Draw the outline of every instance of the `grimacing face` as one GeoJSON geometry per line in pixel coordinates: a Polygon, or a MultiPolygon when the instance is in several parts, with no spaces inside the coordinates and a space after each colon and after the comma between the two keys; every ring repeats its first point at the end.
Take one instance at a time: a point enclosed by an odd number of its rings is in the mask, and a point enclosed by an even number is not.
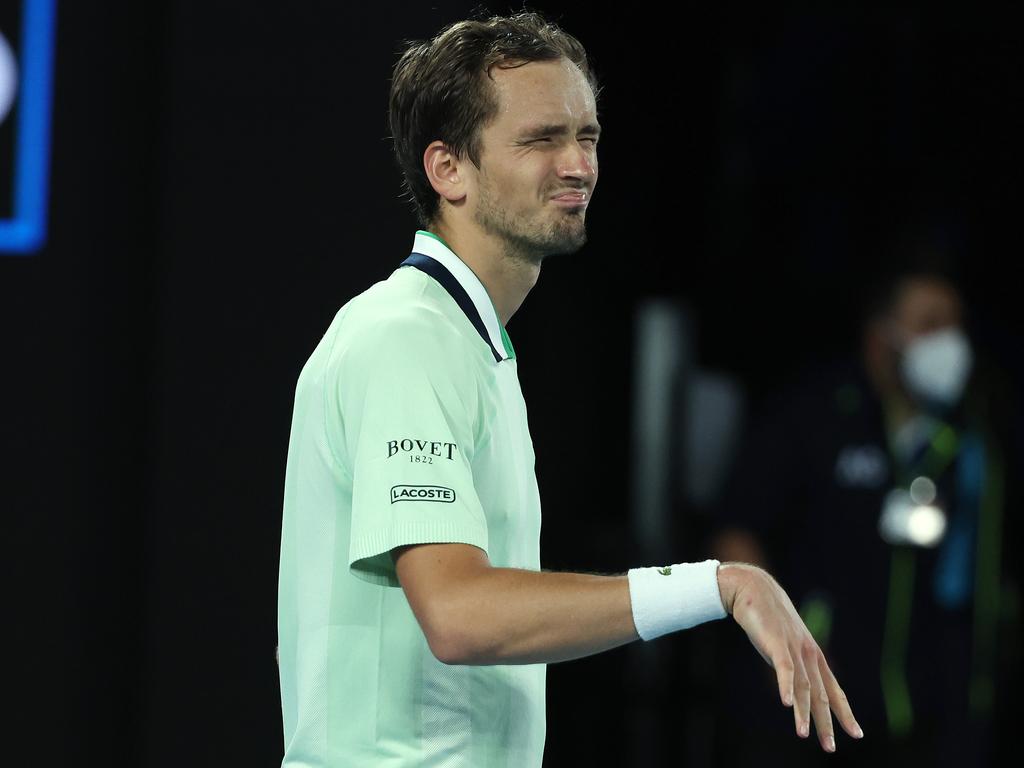
{"type": "Polygon", "coordinates": [[[518,67],[503,69],[497,66],[491,70],[500,104],[498,115],[481,131],[482,147],[479,172],[472,174],[471,204],[475,196],[474,221],[485,233],[504,239],[509,256],[539,264],[546,255],[576,252],[586,241],[585,214],[596,184],[598,172],[597,145],[600,131],[592,89],[580,69],[565,58],[554,61],[530,62],[518,67]]]}

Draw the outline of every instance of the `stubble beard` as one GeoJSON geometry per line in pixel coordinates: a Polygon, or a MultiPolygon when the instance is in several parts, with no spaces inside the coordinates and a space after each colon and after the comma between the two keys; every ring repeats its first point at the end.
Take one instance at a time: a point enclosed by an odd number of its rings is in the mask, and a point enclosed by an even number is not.
{"type": "Polygon", "coordinates": [[[506,256],[512,260],[539,266],[547,256],[576,253],[586,242],[585,209],[556,209],[550,218],[530,220],[497,204],[487,183],[479,186],[479,200],[474,216],[475,222],[487,233],[501,238],[506,244],[506,256]]]}

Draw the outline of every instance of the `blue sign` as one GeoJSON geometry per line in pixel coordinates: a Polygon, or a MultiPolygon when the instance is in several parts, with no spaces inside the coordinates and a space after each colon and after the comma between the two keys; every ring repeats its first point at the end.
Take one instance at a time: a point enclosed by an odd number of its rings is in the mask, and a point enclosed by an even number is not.
{"type": "Polygon", "coordinates": [[[38,251],[46,241],[53,55],[55,22],[55,0],[23,0],[20,44],[14,49],[9,45],[0,28],[0,124],[6,119],[13,119],[13,154],[10,179],[0,179],[0,183],[11,183],[11,206],[0,214],[0,253],[27,255],[38,251]]]}

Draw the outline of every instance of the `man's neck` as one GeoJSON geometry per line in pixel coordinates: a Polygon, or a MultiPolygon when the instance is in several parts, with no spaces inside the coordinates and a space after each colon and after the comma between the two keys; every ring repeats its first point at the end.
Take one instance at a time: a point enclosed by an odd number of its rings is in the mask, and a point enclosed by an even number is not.
{"type": "Polygon", "coordinates": [[[459,230],[440,224],[436,224],[428,230],[442,239],[448,246],[474,273],[484,286],[496,310],[503,328],[509,322],[539,278],[540,265],[508,251],[504,243],[489,235],[473,230],[459,230]]]}

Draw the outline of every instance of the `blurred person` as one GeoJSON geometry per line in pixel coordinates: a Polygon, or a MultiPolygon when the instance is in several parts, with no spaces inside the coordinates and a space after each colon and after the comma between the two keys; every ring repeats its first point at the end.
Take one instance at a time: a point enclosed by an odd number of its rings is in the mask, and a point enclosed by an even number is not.
{"type": "Polygon", "coordinates": [[[585,657],[640,639],[646,640],[731,614],[777,677],[777,691],[800,737],[809,738],[812,717],[821,749],[835,749],[831,708],[848,734],[862,737],[848,702],[810,633],[777,582],[762,568],[713,560],[632,569],[617,575],[541,571],[539,561],[540,501],[515,352],[505,327],[534,285],[546,256],[578,252],[586,240],[585,213],[598,179],[597,83],[580,42],[534,13],[449,24],[430,42],[411,42],[394,68],[390,98],[390,119],[397,158],[422,225],[413,238],[413,252],[391,274],[342,306],[301,372],[297,383],[286,470],[278,602],[279,663],[286,766],[373,765],[540,766],[545,743],[545,664],[585,657]]]}
{"type": "MultiPolygon", "coordinates": [[[[866,730],[879,738],[852,747],[846,757],[850,765],[903,756],[930,765],[987,765],[993,758],[993,720],[1017,669],[1017,570],[1011,549],[1014,503],[1019,415],[1002,375],[975,352],[966,329],[964,303],[954,282],[940,269],[906,269],[882,278],[864,303],[860,356],[812,373],[774,397],[744,443],[716,516],[718,527],[711,549],[716,557],[769,566],[789,592],[836,673],[845,681],[866,730]]],[[[765,732],[745,743],[753,751],[767,749],[784,763],[813,762],[814,755],[795,755],[765,732]]],[[[739,669],[733,687],[748,683],[739,669]]]]}

